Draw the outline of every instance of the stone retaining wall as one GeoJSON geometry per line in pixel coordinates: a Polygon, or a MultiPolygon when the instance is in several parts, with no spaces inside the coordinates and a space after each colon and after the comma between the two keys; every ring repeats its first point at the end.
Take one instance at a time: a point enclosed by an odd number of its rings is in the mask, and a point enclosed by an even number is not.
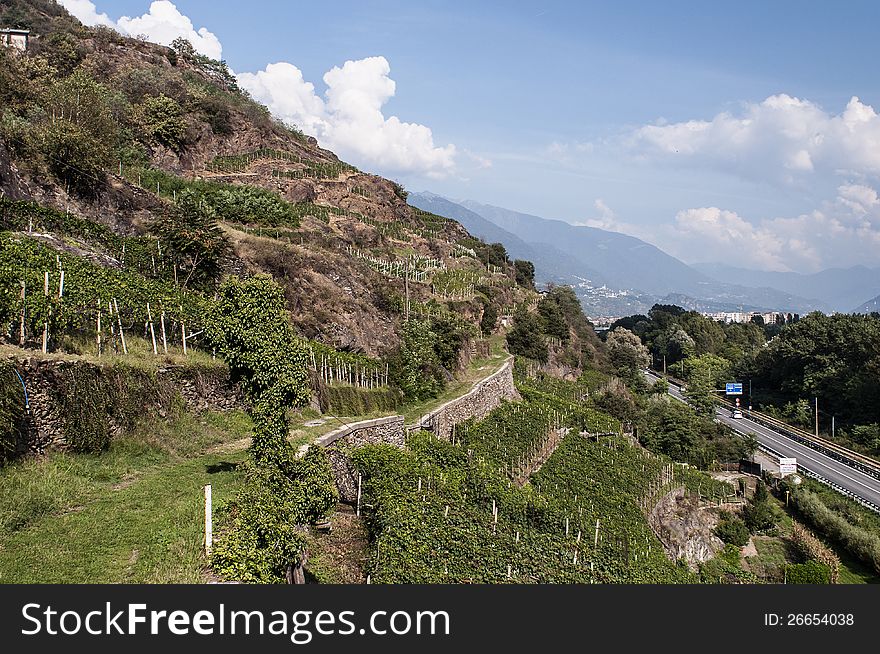
{"type": "Polygon", "coordinates": [[[357,473],[348,456],[348,450],[362,445],[384,443],[402,448],[405,444],[404,416],[399,415],[383,418],[358,422],[347,425],[316,439],[314,444],[326,448],[336,482],[341,501],[351,503],[357,500],[357,473]]]}
{"type": "Polygon", "coordinates": [[[511,358],[494,374],[477,383],[470,392],[441,406],[420,419],[416,427],[432,431],[438,438],[449,440],[456,425],[471,418],[482,418],[499,406],[504,399],[520,399],[513,380],[513,359],[511,358]]]}
{"type": "Polygon", "coordinates": [[[191,411],[198,412],[206,410],[225,411],[241,406],[238,389],[230,384],[228,372],[224,367],[206,368],[179,366],[167,366],[148,373],[132,368],[115,367],[83,361],[74,361],[59,359],[19,358],[9,360],[23,379],[29,403],[27,442],[22,443],[19,454],[27,452],[40,453],[53,449],[65,449],[68,444],[65,432],[65,418],[62,402],[62,394],[75,392],[77,378],[83,377],[100,385],[97,392],[119,396],[129,393],[126,403],[132,410],[125,416],[106,415],[110,432],[115,437],[122,432],[121,420],[166,410],[175,393],[179,393],[191,411]],[[125,381],[128,375],[148,374],[154,376],[155,397],[138,398],[126,387],[125,381]]]}

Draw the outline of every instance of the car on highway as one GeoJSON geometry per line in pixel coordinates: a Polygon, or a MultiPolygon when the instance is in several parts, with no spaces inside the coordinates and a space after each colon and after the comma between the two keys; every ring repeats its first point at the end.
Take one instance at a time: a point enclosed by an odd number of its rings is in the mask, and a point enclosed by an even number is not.
{"type": "Polygon", "coordinates": [[[741,419],[743,418],[743,414],[741,410],[739,409],[733,409],[731,412],[731,418],[737,419],[741,419]]]}

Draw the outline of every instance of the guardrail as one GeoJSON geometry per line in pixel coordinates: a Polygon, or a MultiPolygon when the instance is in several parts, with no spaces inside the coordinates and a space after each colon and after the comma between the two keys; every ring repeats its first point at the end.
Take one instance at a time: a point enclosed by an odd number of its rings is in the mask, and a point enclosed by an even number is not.
{"type": "MultiPolygon", "coordinates": [[[[880,479],[880,462],[854,451],[783,422],[773,417],[758,411],[750,410],[743,410],[744,415],[754,422],[777,431],[797,442],[829,456],[873,477],[880,479]]],[[[666,379],[683,390],[686,386],[686,382],[667,375],[666,379]]],[[[733,408],[734,404],[723,398],[715,397],[720,404],[733,408]]]]}
{"type": "MultiPolygon", "coordinates": [[[[880,507],[872,502],[863,498],[834,482],[822,476],[809,470],[798,464],[798,471],[805,476],[813,479],[831,488],[837,492],[854,501],[868,509],[876,513],[880,514],[880,507]]],[[[776,458],[782,458],[782,455],[772,448],[763,444],[759,443],[758,449],[776,458]]]]}
{"type": "MultiPolygon", "coordinates": [[[[832,442],[799,429],[761,412],[752,410],[742,412],[752,421],[774,430],[801,444],[805,445],[830,457],[840,461],[875,478],[880,479],[880,463],[868,457],[832,442]]],[[[720,403],[732,407],[732,403],[719,398],[720,403]]]]}

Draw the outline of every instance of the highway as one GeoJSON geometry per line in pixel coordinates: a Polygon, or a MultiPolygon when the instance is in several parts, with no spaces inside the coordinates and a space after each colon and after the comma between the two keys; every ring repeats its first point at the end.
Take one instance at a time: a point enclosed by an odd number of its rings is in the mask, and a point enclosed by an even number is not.
{"type": "MultiPolygon", "coordinates": [[[[798,442],[782,434],[745,417],[735,419],[730,417],[730,409],[719,407],[716,411],[716,419],[741,434],[752,435],[763,445],[782,457],[792,457],[797,459],[798,466],[823,478],[876,507],[880,507],[880,480],[798,442]]],[[[670,383],[669,392],[672,397],[683,402],[687,402],[678,387],[670,383]]],[[[646,377],[652,382],[661,378],[646,370],[646,377]]]]}

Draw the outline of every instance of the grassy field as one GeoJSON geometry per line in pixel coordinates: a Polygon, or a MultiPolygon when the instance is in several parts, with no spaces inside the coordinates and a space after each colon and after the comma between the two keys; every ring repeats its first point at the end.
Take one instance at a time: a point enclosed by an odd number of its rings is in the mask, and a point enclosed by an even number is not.
{"type": "Polygon", "coordinates": [[[244,413],[206,414],[197,418],[181,410],[165,420],[145,420],[133,434],[115,441],[108,452],[98,455],[55,453],[43,458],[31,459],[0,469],[0,583],[198,583],[206,580],[206,561],[202,550],[203,528],[203,485],[212,484],[215,506],[232,497],[239,481],[235,466],[244,459],[250,422],[244,413]]]}

